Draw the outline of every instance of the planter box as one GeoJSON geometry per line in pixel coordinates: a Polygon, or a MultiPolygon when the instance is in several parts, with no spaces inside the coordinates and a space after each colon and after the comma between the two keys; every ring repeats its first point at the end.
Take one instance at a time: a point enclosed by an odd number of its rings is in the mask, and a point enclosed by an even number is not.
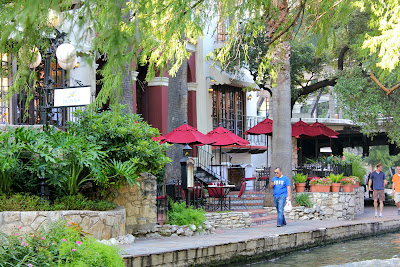
{"type": "Polygon", "coordinates": [[[311,192],[330,192],[330,189],[331,185],[310,185],[311,192]]]}

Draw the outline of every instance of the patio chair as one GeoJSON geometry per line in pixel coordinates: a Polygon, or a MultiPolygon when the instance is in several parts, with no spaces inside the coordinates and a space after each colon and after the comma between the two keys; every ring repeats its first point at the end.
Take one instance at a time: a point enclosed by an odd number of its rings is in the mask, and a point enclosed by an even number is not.
{"type": "Polygon", "coordinates": [[[244,202],[244,199],[241,197],[245,194],[246,188],[246,183],[244,180],[244,183],[243,181],[238,195],[238,199],[241,199],[242,201],[242,206],[244,206],[247,212],[247,207],[244,202]]]}

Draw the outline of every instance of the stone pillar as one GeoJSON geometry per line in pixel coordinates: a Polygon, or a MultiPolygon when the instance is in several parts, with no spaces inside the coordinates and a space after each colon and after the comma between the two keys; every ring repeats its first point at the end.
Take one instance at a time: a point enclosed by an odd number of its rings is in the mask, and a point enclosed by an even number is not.
{"type": "Polygon", "coordinates": [[[154,127],[159,129],[161,134],[166,134],[168,129],[167,130],[168,116],[168,93],[169,77],[156,77],[148,83],[148,123],[154,127]]]}
{"type": "Polygon", "coordinates": [[[132,185],[134,186],[125,185],[116,192],[114,202],[121,206],[125,207],[126,211],[126,233],[130,233],[132,234],[140,230],[149,230],[157,224],[157,211],[156,207],[157,187],[156,177],[154,175],[147,173],[142,173],[137,181],[140,186],[132,185]]]}

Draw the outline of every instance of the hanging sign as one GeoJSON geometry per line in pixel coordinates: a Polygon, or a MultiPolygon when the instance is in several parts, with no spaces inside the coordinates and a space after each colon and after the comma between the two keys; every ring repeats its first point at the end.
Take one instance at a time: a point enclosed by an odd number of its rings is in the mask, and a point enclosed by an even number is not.
{"type": "Polygon", "coordinates": [[[78,106],[82,106],[90,104],[91,94],[91,87],[87,86],[89,87],[76,87],[70,88],[54,89],[54,107],[78,106]]]}

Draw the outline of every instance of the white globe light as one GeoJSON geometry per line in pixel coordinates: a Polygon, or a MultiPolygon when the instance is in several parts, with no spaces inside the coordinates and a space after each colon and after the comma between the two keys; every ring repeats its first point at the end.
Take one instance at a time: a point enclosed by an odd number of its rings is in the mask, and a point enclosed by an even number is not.
{"type": "Polygon", "coordinates": [[[67,63],[73,63],[76,59],[76,51],[74,46],[70,44],[61,44],[58,48],[57,47],[56,54],[58,62],[67,63]]]}
{"type": "Polygon", "coordinates": [[[77,58],[74,58],[76,59],[72,62],[66,63],[59,61],[58,62],[59,66],[63,69],[66,70],[70,70],[72,69],[76,66],[77,62],[77,58]]]}
{"type": "Polygon", "coordinates": [[[33,50],[32,48],[32,52],[35,56],[36,55],[36,57],[34,56],[32,56],[32,59],[35,61],[32,61],[32,63],[28,65],[30,69],[31,68],[35,68],[39,66],[41,62],[42,58],[40,53],[36,47],[33,50]]]}

